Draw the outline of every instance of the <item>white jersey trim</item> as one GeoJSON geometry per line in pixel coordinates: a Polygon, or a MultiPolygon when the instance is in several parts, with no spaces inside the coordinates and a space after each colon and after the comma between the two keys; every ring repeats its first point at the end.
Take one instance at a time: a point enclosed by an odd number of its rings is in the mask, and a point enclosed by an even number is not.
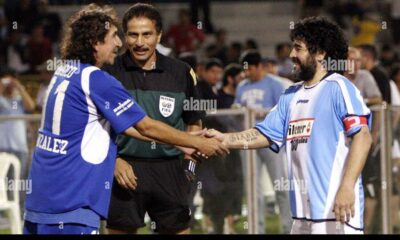
{"type": "Polygon", "coordinates": [[[99,118],[100,115],[97,113],[97,109],[92,100],[90,96],[90,75],[93,71],[100,70],[96,67],[92,66],[85,68],[82,72],[81,81],[81,85],[86,97],[86,101],[88,106],[88,122],[85,128],[84,133],[81,144],[81,155],[84,161],[93,164],[99,164],[103,162],[106,158],[108,154],[110,142],[110,122],[103,118],[99,118]]]}

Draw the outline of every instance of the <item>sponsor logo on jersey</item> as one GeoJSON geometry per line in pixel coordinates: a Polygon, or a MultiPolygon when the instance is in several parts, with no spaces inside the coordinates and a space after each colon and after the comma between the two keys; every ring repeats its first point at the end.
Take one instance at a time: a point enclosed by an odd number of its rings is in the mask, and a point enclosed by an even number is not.
{"type": "Polygon", "coordinates": [[[298,144],[307,143],[308,143],[308,139],[311,135],[313,124],[315,119],[313,118],[309,118],[305,119],[301,119],[295,120],[290,121],[287,136],[287,140],[290,141],[291,145],[291,150],[296,152],[298,144]]]}
{"type": "Polygon", "coordinates": [[[289,122],[289,127],[287,136],[287,140],[290,140],[298,138],[302,138],[306,137],[306,138],[310,137],[311,134],[314,121],[314,118],[310,118],[306,119],[303,119],[293,120],[289,122]]]}
{"type": "Polygon", "coordinates": [[[301,103],[305,104],[309,102],[309,100],[307,99],[300,99],[295,103],[297,104],[301,103]]]}
{"type": "Polygon", "coordinates": [[[124,112],[131,107],[134,103],[132,100],[133,99],[128,99],[122,103],[118,103],[118,107],[114,108],[113,111],[116,115],[117,116],[118,116],[124,112]]]}
{"type": "Polygon", "coordinates": [[[171,116],[174,110],[175,104],[175,98],[173,98],[161,95],[159,101],[159,110],[163,117],[167,117],[171,116]]]}

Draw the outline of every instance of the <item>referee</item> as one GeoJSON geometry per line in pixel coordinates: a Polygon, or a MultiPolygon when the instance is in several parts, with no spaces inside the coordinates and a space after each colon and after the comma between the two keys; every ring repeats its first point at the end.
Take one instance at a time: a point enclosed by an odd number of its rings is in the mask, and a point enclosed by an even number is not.
{"type": "MultiPolygon", "coordinates": [[[[184,161],[182,153],[174,147],[169,145],[160,145],[153,142],[147,142],[124,136],[118,136],[118,155],[114,175],[116,179],[113,186],[107,226],[111,234],[117,234],[136,233],[138,228],[145,226],[144,219],[146,211],[152,220],[151,228],[157,233],[182,234],[189,233],[189,225],[191,214],[189,207],[189,199],[190,184],[184,172],[185,166],[191,161],[184,161]]],[[[127,50],[124,54],[118,57],[113,65],[105,67],[105,70],[120,80],[150,117],[163,122],[179,130],[194,131],[201,130],[202,126],[201,121],[205,114],[201,111],[191,111],[185,108],[185,101],[191,101],[198,98],[196,91],[196,78],[193,70],[185,63],[162,55],[156,50],[156,46],[160,41],[162,33],[162,25],[160,13],[151,5],[138,3],[128,9],[123,18],[123,28],[127,50]]],[[[187,169],[194,170],[191,163],[187,169]]]]}

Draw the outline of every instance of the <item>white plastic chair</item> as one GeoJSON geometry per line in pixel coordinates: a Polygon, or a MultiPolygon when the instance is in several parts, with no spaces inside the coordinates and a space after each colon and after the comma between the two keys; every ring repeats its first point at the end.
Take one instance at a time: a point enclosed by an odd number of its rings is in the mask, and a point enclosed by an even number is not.
{"type": "Polygon", "coordinates": [[[20,162],[16,156],[8,153],[1,152],[0,155],[0,211],[8,211],[10,219],[11,231],[12,234],[22,234],[22,221],[20,215],[19,196],[18,181],[19,183],[20,173],[21,167],[20,162]],[[9,186],[8,182],[6,182],[7,178],[7,173],[12,166],[14,170],[14,178],[9,180],[12,180],[14,185],[13,188],[13,200],[9,200],[7,194],[7,190],[9,186]]]}

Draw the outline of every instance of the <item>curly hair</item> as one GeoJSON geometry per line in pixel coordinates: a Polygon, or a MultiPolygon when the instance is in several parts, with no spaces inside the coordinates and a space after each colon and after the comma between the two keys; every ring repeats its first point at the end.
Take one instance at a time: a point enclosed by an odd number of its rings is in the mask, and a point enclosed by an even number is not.
{"type": "Polygon", "coordinates": [[[331,22],[324,18],[320,17],[310,17],[304,19],[297,23],[295,25],[290,34],[291,41],[297,40],[304,41],[308,50],[311,54],[315,54],[320,51],[326,53],[325,60],[329,58],[332,60],[346,60],[348,53],[348,45],[346,40],[345,40],[343,32],[337,24],[331,22]]]}
{"type": "Polygon", "coordinates": [[[95,4],[89,4],[69,18],[64,27],[64,34],[61,43],[61,58],[65,60],[78,60],[84,63],[95,65],[96,61],[94,55],[95,51],[94,46],[97,42],[103,43],[106,36],[111,26],[113,25],[117,27],[120,25],[115,13],[115,10],[108,6],[101,7],[95,4]]]}

